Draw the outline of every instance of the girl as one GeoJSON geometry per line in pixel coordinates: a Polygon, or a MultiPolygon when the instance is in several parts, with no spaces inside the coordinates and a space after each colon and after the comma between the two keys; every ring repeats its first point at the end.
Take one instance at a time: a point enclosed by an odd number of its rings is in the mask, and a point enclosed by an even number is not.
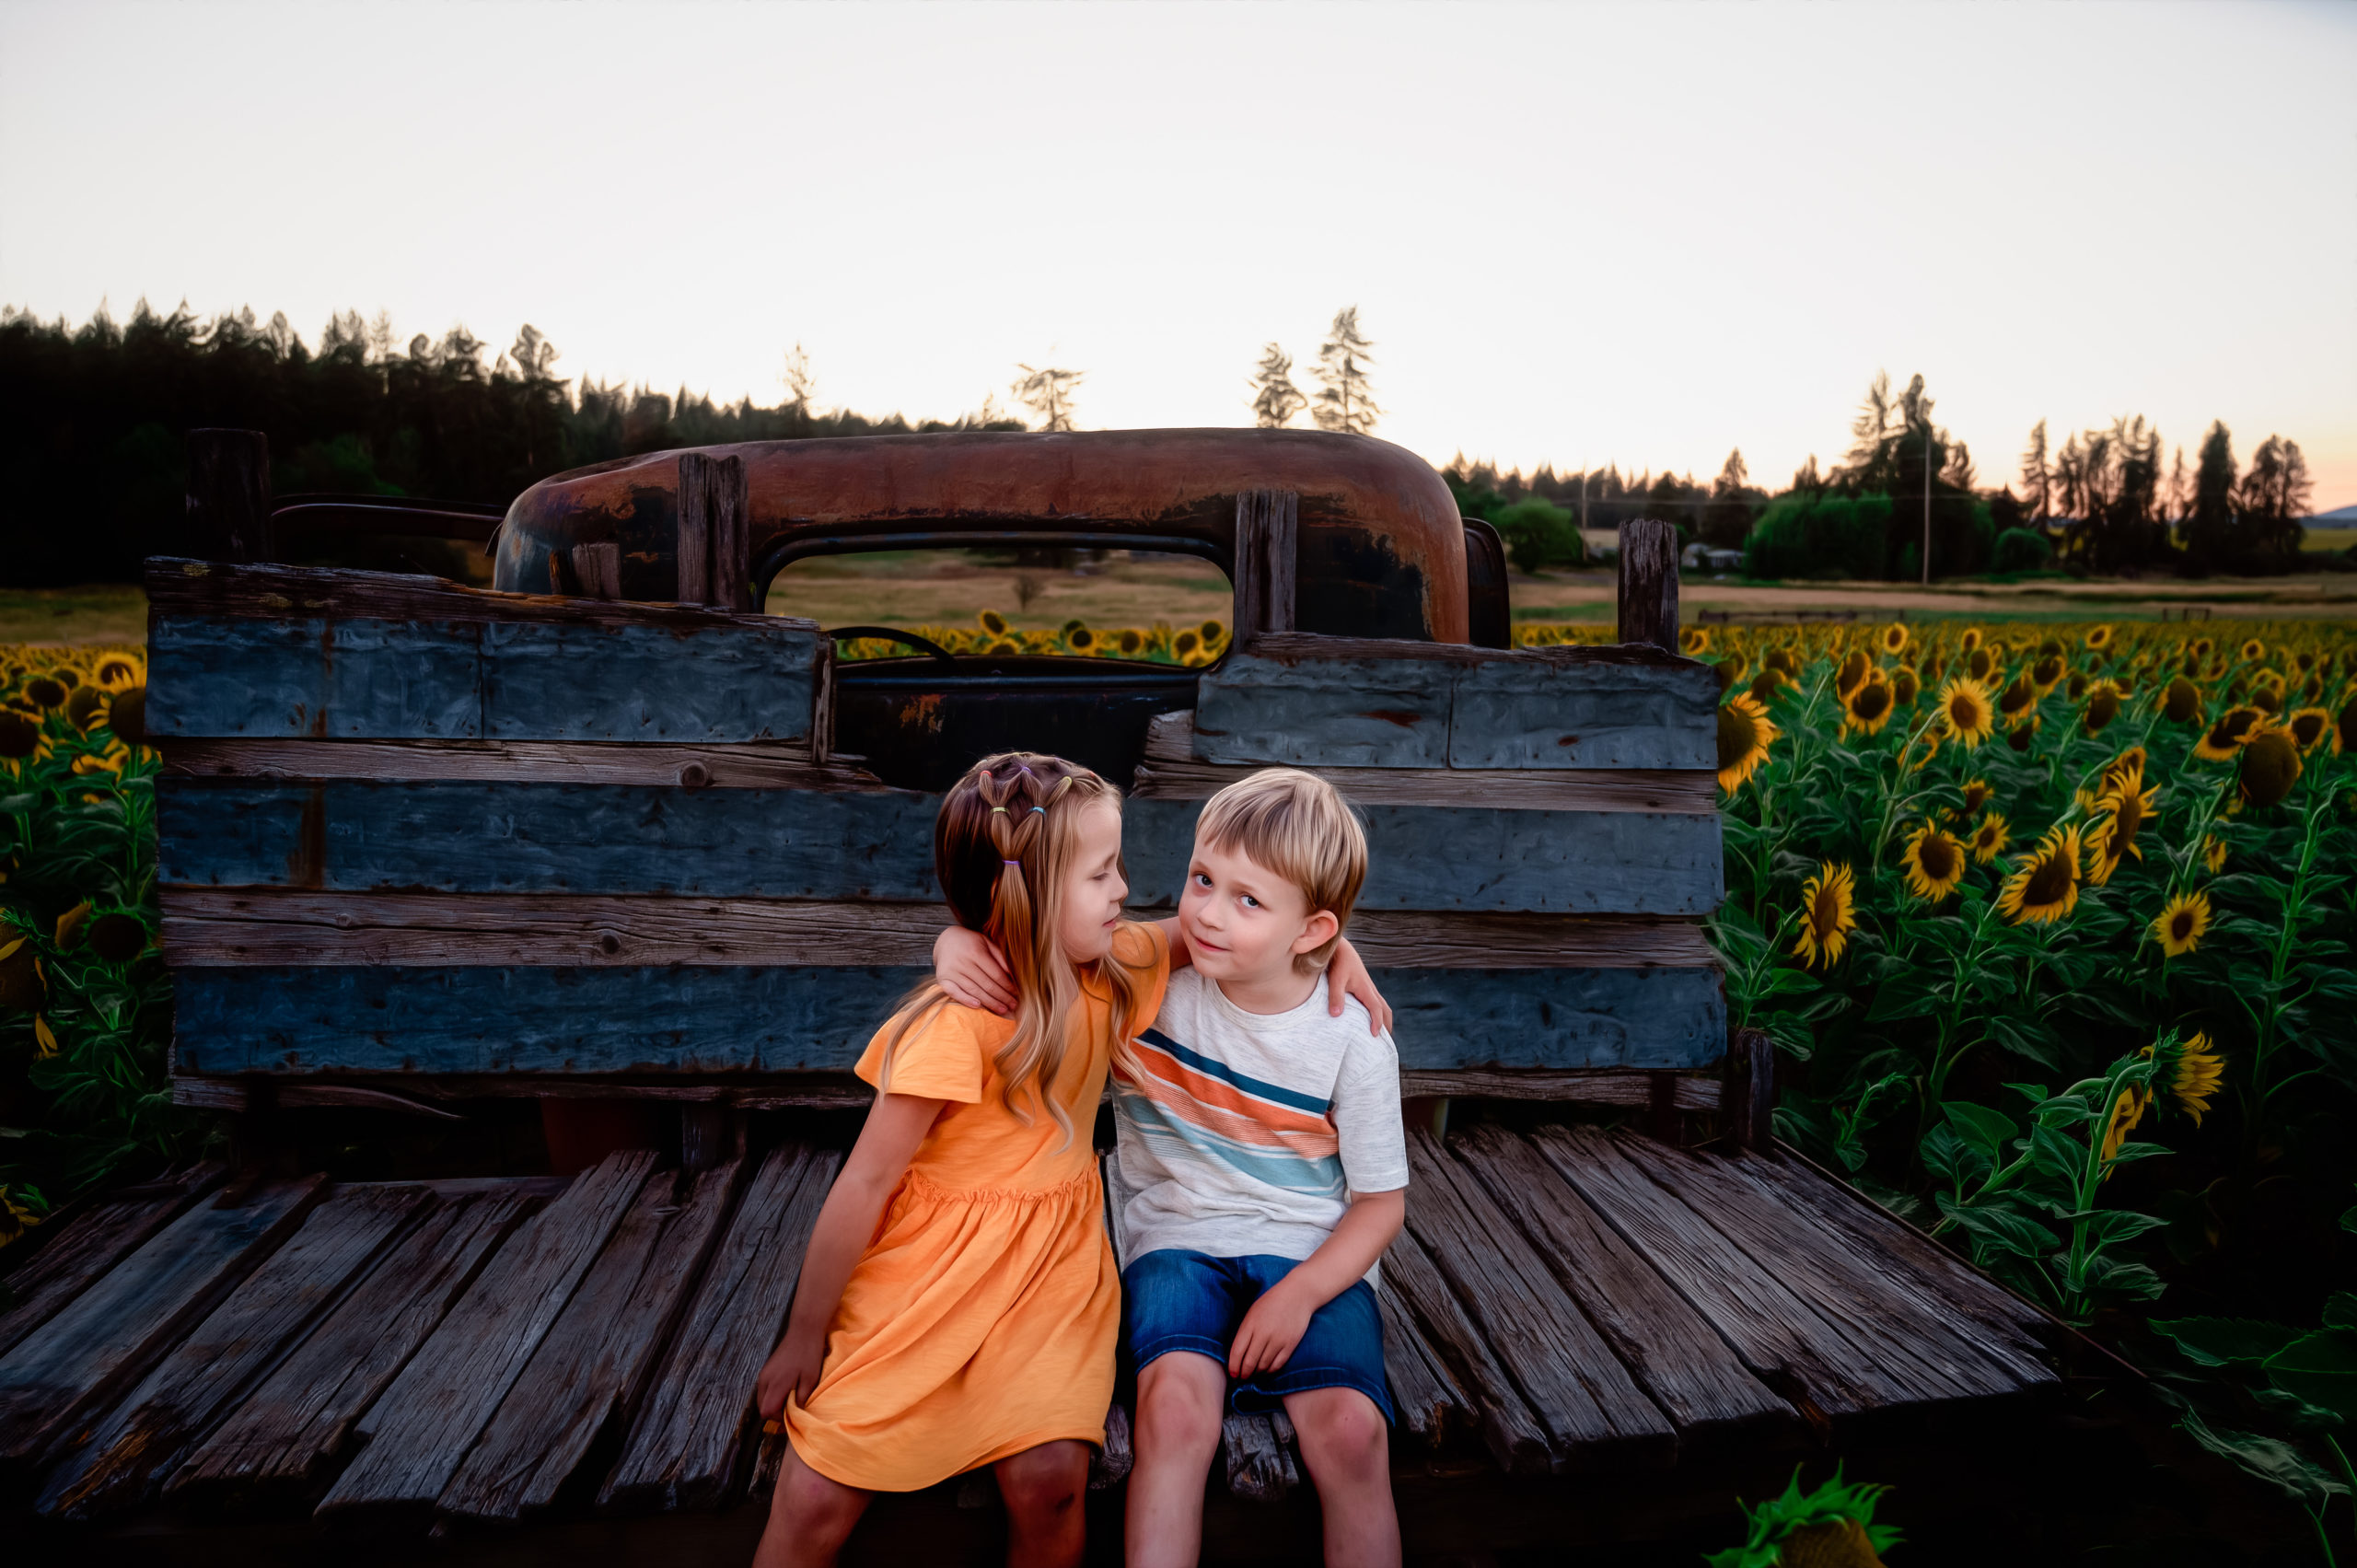
{"type": "Polygon", "coordinates": [[[935,824],[936,874],[960,925],[986,934],[1004,956],[1017,993],[1011,1018],[956,1005],[928,980],[877,1034],[856,1067],[878,1097],[813,1230],[784,1339],[758,1376],[757,1405],[791,1436],[755,1568],[831,1563],[875,1492],[917,1490],[981,1465],[993,1465],[1008,1515],[1010,1564],[1074,1564],[1081,1561],[1089,1446],[1103,1444],[1120,1302],[1090,1134],[1112,1047],[1154,1019],[1170,968],[1167,943],[1155,927],[1122,922],[1120,794],[1092,772],[1051,757],[1016,752],[985,759],[948,793],[935,824]]]}

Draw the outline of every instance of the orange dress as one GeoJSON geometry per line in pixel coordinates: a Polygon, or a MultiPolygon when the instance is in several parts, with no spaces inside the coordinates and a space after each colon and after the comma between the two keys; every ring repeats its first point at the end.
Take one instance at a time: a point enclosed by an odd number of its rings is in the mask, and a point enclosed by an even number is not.
{"type": "MultiPolygon", "coordinates": [[[[1102,1442],[1114,1381],[1120,1292],[1090,1135],[1110,1059],[1110,1003],[1101,987],[1087,986],[1073,1015],[1071,1040],[1052,1093],[1073,1127],[1071,1138],[1035,1106],[1028,1125],[1006,1107],[993,1056],[1012,1033],[1012,1022],[978,1009],[947,1005],[901,1043],[891,1071],[891,1091],[946,1100],[853,1269],[830,1328],[820,1378],[806,1405],[788,1404],[784,1420],[795,1453],[821,1475],[864,1491],[913,1491],[1053,1440],[1102,1442]]],[[[1151,966],[1133,1031],[1152,1022],[1169,972],[1167,946],[1156,927],[1127,923],[1117,932],[1115,953],[1132,967],[1151,966]]],[[[881,1031],[855,1069],[872,1086],[881,1076],[881,1031]]]]}

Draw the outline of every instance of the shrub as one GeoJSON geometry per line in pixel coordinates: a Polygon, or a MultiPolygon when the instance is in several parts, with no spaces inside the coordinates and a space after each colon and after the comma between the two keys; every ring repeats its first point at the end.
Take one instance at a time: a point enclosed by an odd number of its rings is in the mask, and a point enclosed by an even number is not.
{"type": "Polygon", "coordinates": [[[1520,572],[1534,573],[1550,566],[1578,566],[1585,563],[1585,546],[1573,513],[1537,496],[1501,509],[1492,521],[1504,539],[1510,562],[1520,572]]]}
{"type": "Polygon", "coordinates": [[[1878,494],[1852,496],[1829,493],[1794,492],[1773,499],[1752,529],[1746,546],[1746,568],[1749,575],[1770,577],[1878,577],[1884,575],[1885,542],[1894,507],[1888,496],[1878,494]]]}
{"type": "Polygon", "coordinates": [[[2044,569],[2053,563],[2052,546],[2038,531],[2014,527],[1997,535],[1993,552],[1993,569],[1999,572],[2020,572],[2044,569]]]}

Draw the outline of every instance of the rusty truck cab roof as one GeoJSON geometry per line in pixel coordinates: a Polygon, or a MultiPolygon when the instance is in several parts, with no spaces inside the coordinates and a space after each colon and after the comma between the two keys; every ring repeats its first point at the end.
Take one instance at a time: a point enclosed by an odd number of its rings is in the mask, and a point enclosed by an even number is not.
{"type": "MultiPolygon", "coordinates": [[[[1335,634],[1462,643],[1469,634],[1465,530],[1447,486],[1429,465],[1401,447],[1365,436],[1290,430],[1174,429],[1056,434],[960,433],[752,442],[697,450],[743,459],[748,491],[750,563],[757,598],[780,568],[799,555],[903,542],[1002,544],[1088,543],[1188,550],[1216,561],[1233,578],[1237,497],[1260,490],[1298,496],[1299,546],[1295,626],[1335,634]]],[[[668,450],[575,470],[537,482],[511,504],[495,542],[495,582],[500,587],[546,591],[548,557],[590,542],[621,545],[620,598],[648,601],[678,598],[679,451],[668,450]]]]}

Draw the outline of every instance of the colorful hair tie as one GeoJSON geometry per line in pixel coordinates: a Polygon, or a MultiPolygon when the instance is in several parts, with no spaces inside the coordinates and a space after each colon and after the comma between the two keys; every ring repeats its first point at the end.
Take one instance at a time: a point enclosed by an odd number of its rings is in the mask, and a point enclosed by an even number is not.
{"type": "Polygon", "coordinates": [[[1021,862],[1016,859],[1004,859],[1002,865],[1020,867],[1021,862]]]}
{"type": "Polygon", "coordinates": [[[1045,810],[1044,807],[1039,806],[1035,806],[1030,808],[1031,814],[1045,814],[1045,810]]]}
{"type": "Polygon", "coordinates": [[[1006,813],[1007,807],[1003,805],[995,805],[991,807],[991,811],[996,813],[1006,813]]]}

